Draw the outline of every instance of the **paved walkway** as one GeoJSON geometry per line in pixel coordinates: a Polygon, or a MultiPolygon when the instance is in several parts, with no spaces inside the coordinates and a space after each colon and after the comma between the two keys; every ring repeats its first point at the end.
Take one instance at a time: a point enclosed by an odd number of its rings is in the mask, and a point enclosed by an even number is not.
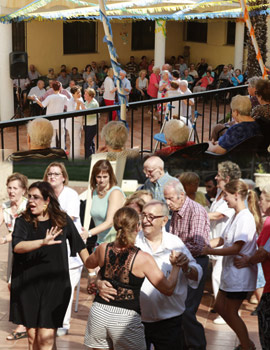
{"type": "MultiPolygon", "coordinates": [[[[204,295],[198,313],[198,318],[205,328],[207,340],[207,350],[222,350],[226,349],[230,350],[234,348],[238,343],[235,335],[227,325],[216,325],[212,322],[216,315],[210,313],[211,307],[213,302],[213,298],[210,292],[210,283],[208,280],[204,295]]],[[[8,349],[19,350],[27,349],[27,339],[23,339],[15,341],[7,341],[6,337],[15,326],[8,321],[9,315],[9,294],[6,281],[7,244],[0,246],[0,350],[4,350],[8,349]]],[[[92,302],[92,297],[87,294],[86,289],[87,280],[84,275],[82,278],[79,302],[79,308],[78,313],[75,313],[73,308],[70,333],[68,335],[57,339],[57,344],[58,350],[80,350],[85,349],[83,342],[85,327],[90,306],[92,302]]],[[[261,349],[259,344],[257,322],[257,317],[250,316],[250,312],[254,310],[254,306],[245,302],[241,310],[241,313],[248,328],[251,338],[255,342],[257,349],[261,349]]],[[[3,224],[0,230],[0,236],[4,233],[3,224]]]]}

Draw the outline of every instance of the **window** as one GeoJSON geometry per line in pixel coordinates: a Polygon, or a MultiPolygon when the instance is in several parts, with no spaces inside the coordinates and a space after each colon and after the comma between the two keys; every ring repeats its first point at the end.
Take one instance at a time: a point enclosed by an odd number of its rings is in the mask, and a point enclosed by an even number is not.
{"type": "Polygon", "coordinates": [[[153,21],[136,21],[132,23],[132,50],[150,50],[154,49],[155,31],[155,22],[153,21]]]}
{"type": "Polygon", "coordinates": [[[207,23],[195,22],[186,22],[184,28],[184,37],[186,41],[199,42],[203,43],[207,43],[207,35],[208,25],[207,23]]]}
{"type": "Polygon", "coordinates": [[[227,45],[234,45],[235,43],[235,34],[236,26],[236,22],[230,21],[228,21],[227,26],[227,45]]]}
{"type": "Polygon", "coordinates": [[[88,53],[92,53],[96,52],[96,22],[78,21],[73,21],[71,22],[64,22],[63,27],[63,36],[64,54],[75,54],[88,53]]]}
{"type": "Polygon", "coordinates": [[[12,22],[12,51],[15,52],[19,51],[24,52],[25,52],[25,25],[26,25],[24,21],[20,22],[12,22]]]}

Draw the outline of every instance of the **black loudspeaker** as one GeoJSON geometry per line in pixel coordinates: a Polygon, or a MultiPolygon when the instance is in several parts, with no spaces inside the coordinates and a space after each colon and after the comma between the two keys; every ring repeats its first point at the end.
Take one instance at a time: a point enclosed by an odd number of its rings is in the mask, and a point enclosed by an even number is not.
{"type": "Polygon", "coordinates": [[[10,78],[12,79],[16,79],[27,78],[28,76],[28,56],[26,52],[11,52],[9,56],[10,68],[10,78]]]}

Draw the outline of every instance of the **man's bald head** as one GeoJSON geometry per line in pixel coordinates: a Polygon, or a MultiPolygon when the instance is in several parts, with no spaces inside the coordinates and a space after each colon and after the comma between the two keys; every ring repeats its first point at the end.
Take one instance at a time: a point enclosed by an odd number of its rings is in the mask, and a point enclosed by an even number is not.
{"type": "Polygon", "coordinates": [[[164,163],[162,159],[156,156],[152,156],[145,161],[144,164],[143,169],[144,167],[144,172],[151,182],[155,182],[164,175],[164,163]]]}

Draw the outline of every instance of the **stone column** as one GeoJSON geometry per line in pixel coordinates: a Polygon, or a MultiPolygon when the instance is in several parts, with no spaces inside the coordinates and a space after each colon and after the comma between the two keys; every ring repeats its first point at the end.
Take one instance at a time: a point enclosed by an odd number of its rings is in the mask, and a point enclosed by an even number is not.
{"type": "Polygon", "coordinates": [[[1,61],[0,68],[0,118],[1,121],[9,120],[13,116],[14,112],[13,101],[13,86],[12,81],[10,78],[9,55],[12,50],[12,24],[6,24],[0,23],[0,63],[1,61]]]}
{"type": "Polygon", "coordinates": [[[162,20],[158,20],[156,21],[155,22],[155,50],[154,57],[155,63],[154,65],[161,68],[162,66],[165,62],[165,57],[166,37],[166,21],[162,20]]]}
{"type": "Polygon", "coordinates": [[[236,22],[235,41],[235,46],[234,65],[234,69],[241,69],[241,72],[243,69],[243,63],[244,43],[244,37],[245,23],[242,21],[238,21],[236,22]]]}

